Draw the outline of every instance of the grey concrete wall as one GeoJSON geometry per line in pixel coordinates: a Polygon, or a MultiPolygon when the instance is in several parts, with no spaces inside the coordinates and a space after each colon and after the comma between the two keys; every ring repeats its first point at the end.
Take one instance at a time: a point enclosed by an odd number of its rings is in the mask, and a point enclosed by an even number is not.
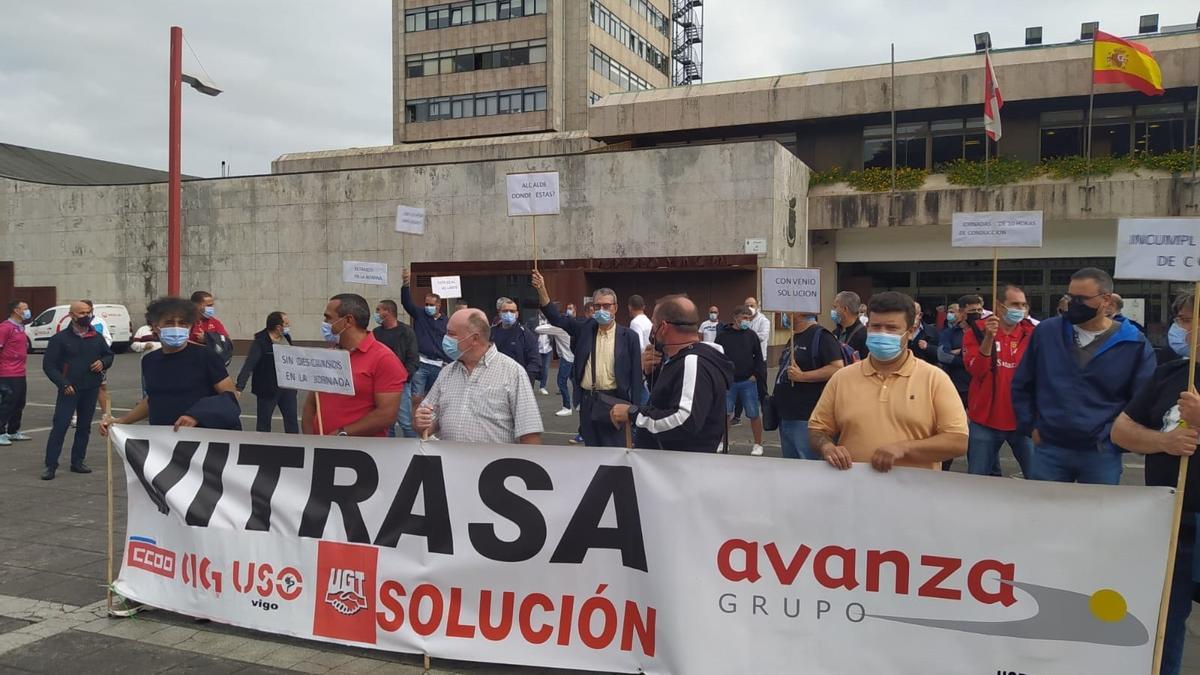
{"type": "MultiPolygon", "coordinates": [[[[217,297],[218,314],[236,338],[249,338],[272,309],[290,313],[298,339],[318,339],[319,315],[330,295],[349,290],[373,299],[399,296],[401,267],[413,261],[477,261],[530,259],[529,218],[511,219],[506,216],[505,175],[519,171],[561,171],[562,214],[538,218],[540,259],[715,255],[741,254],[746,238],[768,238],[771,252],[763,264],[800,263],[807,238],[803,208],[807,169],[778,143],[762,142],[552,157],[541,159],[264,176],[187,182],[183,190],[183,290],[207,289],[217,297]],[[388,262],[390,283],[386,288],[342,283],[343,260],[388,262]],[[401,235],[393,231],[397,203],[426,207],[428,216],[425,236],[401,235]],[[798,198],[798,244],[793,248],[784,244],[789,198],[798,198]]],[[[136,321],[148,300],[165,291],[166,208],[165,185],[65,187],[0,180],[0,258],[15,261],[16,285],[57,285],[59,299],[83,297],[126,304],[136,321]]]]}

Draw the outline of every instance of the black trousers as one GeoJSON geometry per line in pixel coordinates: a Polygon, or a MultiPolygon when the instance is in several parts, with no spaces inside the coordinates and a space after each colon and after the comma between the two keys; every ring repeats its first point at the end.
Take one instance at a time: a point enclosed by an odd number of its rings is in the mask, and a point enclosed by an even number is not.
{"type": "Polygon", "coordinates": [[[297,390],[279,389],[274,397],[262,396],[256,396],[256,432],[272,432],[272,415],[276,407],[279,408],[283,421],[284,432],[290,434],[299,434],[299,428],[297,417],[297,390]]]}
{"type": "Polygon", "coordinates": [[[6,377],[0,378],[0,434],[15,434],[19,432],[21,424],[23,410],[26,405],[27,382],[25,376],[18,377],[6,377]]]}
{"type": "MultiPolygon", "coordinates": [[[[614,447],[621,448],[625,447],[625,435],[624,430],[616,427],[609,421],[607,413],[608,409],[599,399],[596,393],[582,389],[580,403],[580,432],[587,447],[614,447]],[[600,419],[593,419],[594,414],[599,415],[600,419]]],[[[601,392],[614,397],[616,391],[601,392]]]]}

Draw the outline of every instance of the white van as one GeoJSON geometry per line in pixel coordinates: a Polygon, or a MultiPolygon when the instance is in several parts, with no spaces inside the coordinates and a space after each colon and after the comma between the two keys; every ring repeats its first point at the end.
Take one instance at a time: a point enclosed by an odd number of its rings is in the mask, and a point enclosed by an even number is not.
{"type": "MultiPolygon", "coordinates": [[[[46,350],[49,339],[60,330],[66,327],[69,321],[69,305],[59,305],[41,312],[26,328],[26,334],[29,341],[31,350],[46,350]]],[[[111,334],[113,352],[124,353],[129,347],[132,337],[132,327],[128,310],[125,306],[117,304],[94,304],[95,317],[103,320],[111,334]]]]}

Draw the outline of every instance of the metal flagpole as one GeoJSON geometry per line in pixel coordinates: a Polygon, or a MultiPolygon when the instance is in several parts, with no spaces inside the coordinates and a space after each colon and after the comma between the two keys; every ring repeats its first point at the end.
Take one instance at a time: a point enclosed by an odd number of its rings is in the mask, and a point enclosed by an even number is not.
{"type": "Polygon", "coordinates": [[[1193,139],[1192,162],[1192,172],[1191,176],[1194,181],[1197,174],[1197,148],[1200,147],[1200,82],[1199,80],[1197,85],[1196,106],[1196,114],[1194,120],[1193,139]]]}
{"type": "MultiPolygon", "coordinates": [[[[1186,455],[1180,457],[1171,530],[1167,564],[1160,602],[1160,610],[1155,641],[1152,673],[1159,673],[1164,650],[1166,625],[1174,573],[1179,531],[1182,517],[1182,510],[1186,485],[1186,479],[1190,458],[1186,455]]],[[[1190,334],[1188,378],[1187,391],[1196,392],[1195,377],[1197,363],[1197,339],[1200,335],[1194,324],[1190,334]]],[[[1193,289],[1193,317],[1200,316],[1200,282],[1196,282],[1193,289]]]]}
{"type": "MultiPolygon", "coordinates": [[[[114,560],[114,541],[115,537],[114,510],[113,459],[112,431],[109,426],[109,432],[106,436],[107,503],[107,547],[106,570],[106,597],[107,608],[110,613],[113,606],[114,560]]],[[[111,400],[106,403],[103,414],[106,421],[111,417],[111,400]]]]}
{"type": "Polygon", "coordinates": [[[1086,152],[1085,169],[1085,188],[1090,186],[1090,167],[1092,148],[1092,124],[1095,82],[1094,77],[1096,50],[1096,36],[1095,31],[1099,30],[1098,24],[1093,33],[1092,44],[1092,53],[1090,62],[1088,66],[1089,86],[1088,114],[1087,119],[1085,143],[1086,152]]]}
{"type": "Polygon", "coordinates": [[[890,100],[890,111],[891,151],[891,193],[896,192],[896,173],[897,169],[896,154],[896,120],[895,97],[895,51],[894,42],[891,45],[890,72],[890,82],[889,86],[890,100]]]}
{"type": "MultiPolygon", "coordinates": [[[[989,137],[987,131],[986,117],[989,111],[989,91],[985,83],[985,98],[984,102],[985,126],[983,143],[985,151],[985,187],[990,184],[989,145],[989,137]]],[[[985,51],[985,82],[991,78],[990,45],[985,51]]],[[[995,86],[995,82],[993,82],[993,87],[995,86]]],[[[990,44],[990,37],[988,41],[990,44]]]]}

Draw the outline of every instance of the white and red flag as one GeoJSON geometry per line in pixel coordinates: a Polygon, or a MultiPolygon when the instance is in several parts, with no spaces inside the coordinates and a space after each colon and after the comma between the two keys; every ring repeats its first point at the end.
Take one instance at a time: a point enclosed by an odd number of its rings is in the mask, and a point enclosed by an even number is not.
{"type": "Polygon", "coordinates": [[[1002,135],[1002,128],[1000,114],[1000,110],[1003,104],[1003,100],[1000,89],[990,58],[990,53],[985,53],[985,82],[984,105],[984,123],[986,136],[993,141],[998,141],[1002,135]]]}

